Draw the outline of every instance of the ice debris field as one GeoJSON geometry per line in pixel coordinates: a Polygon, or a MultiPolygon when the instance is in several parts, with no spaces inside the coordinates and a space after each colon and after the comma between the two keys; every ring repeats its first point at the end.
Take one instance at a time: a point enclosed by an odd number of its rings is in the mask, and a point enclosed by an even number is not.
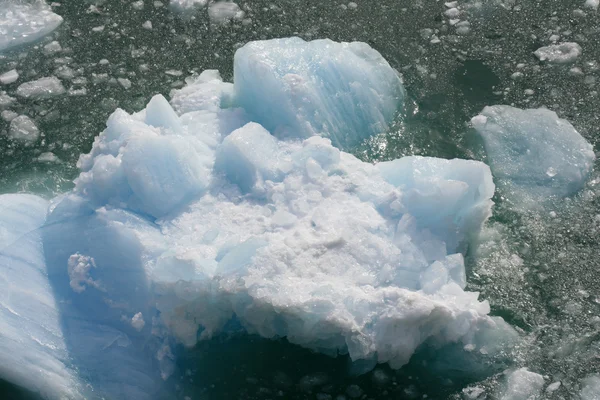
{"type": "MultiPolygon", "coordinates": [[[[499,317],[490,316],[489,304],[467,290],[464,257],[493,211],[494,179],[518,208],[573,194],[583,185],[596,158],[590,146],[569,123],[547,110],[521,110],[507,106],[487,107],[471,122],[483,139],[491,168],[479,161],[412,156],[373,165],[346,153],[369,137],[383,132],[401,115],[406,94],[399,74],[373,49],[365,44],[291,38],[247,43],[235,53],[234,83],[223,82],[217,71],[207,70],[182,89],[173,91],[170,101],[157,94],[140,113],[114,112],[88,154],[81,155],[75,189],[49,201],[29,194],[0,195],[0,376],[50,398],[170,398],[177,373],[176,350],[236,329],[267,338],[286,338],[291,343],[330,355],[346,354],[366,372],[382,362],[396,369],[406,364],[419,347],[456,344],[481,358],[491,357],[519,341],[519,334],[499,317]]],[[[502,399],[528,398],[543,390],[544,377],[523,368],[509,374],[502,399]]],[[[22,88],[20,96],[46,96],[65,89],[48,77],[22,88]]],[[[35,140],[36,132],[26,120],[14,119],[10,129],[16,140],[35,140]]],[[[598,377],[590,376],[581,395],[598,392],[598,377]]],[[[196,2],[173,1],[181,6],[196,2]]]]}

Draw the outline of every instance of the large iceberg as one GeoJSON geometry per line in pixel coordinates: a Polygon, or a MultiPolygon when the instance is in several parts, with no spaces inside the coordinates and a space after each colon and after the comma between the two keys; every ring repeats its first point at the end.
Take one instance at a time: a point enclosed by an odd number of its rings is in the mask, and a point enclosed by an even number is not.
{"type": "MultiPolygon", "coordinates": [[[[364,44],[288,39],[249,43],[235,54],[235,84],[223,83],[216,71],[206,71],[185,88],[174,92],[170,103],[159,94],[138,114],[115,111],[89,153],[81,156],[75,190],[51,201],[46,219],[43,202],[25,194],[9,197],[11,205],[39,201],[34,227],[10,235],[31,240],[39,255],[34,264],[42,272],[40,288],[47,276],[55,296],[50,321],[58,319],[69,359],[96,396],[137,399],[155,398],[176,369],[174,345],[190,347],[219,333],[242,329],[268,338],[286,337],[290,342],[331,355],[344,354],[370,365],[389,363],[394,369],[406,364],[418,347],[456,343],[488,354],[516,334],[499,318],[489,317],[489,304],[478,300],[478,293],[465,291],[466,280],[463,253],[491,213],[494,186],[490,170],[483,162],[413,157],[372,165],[340,150],[384,130],[402,108],[404,90],[397,74],[376,51],[364,44]]],[[[8,259],[1,266],[8,270],[29,248],[8,246],[8,259]]],[[[0,223],[11,228],[17,219],[0,208],[0,223]]],[[[1,321],[13,329],[21,324],[19,317],[1,321]]],[[[67,388],[68,370],[57,362],[67,388]]],[[[7,340],[0,335],[0,350],[7,340]]],[[[62,353],[49,355],[62,361],[62,353]]],[[[25,366],[16,373],[26,376],[25,366]]]]}
{"type": "Polygon", "coordinates": [[[63,20],[60,16],[52,12],[51,7],[46,4],[43,0],[36,0],[29,2],[24,2],[9,0],[0,0],[0,52],[23,44],[35,41],[49,34],[61,24],[63,20]]]}
{"type": "Polygon", "coordinates": [[[496,182],[508,199],[519,206],[529,207],[542,201],[554,197],[562,197],[572,194],[582,188],[594,164],[595,156],[592,145],[582,137],[568,121],[559,118],[555,112],[543,108],[524,110],[508,106],[485,107],[481,114],[472,119],[472,124],[482,138],[496,182]]]}

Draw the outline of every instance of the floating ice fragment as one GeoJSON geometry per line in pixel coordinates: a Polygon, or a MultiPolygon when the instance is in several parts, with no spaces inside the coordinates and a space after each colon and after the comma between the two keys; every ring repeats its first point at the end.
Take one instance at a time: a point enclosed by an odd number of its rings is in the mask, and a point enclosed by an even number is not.
{"type": "Polygon", "coordinates": [[[569,195],[579,190],[584,184],[594,164],[595,156],[592,145],[585,140],[568,121],[561,119],[553,112],[546,109],[535,109],[523,110],[507,106],[485,107],[481,114],[473,118],[471,122],[482,138],[496,182],[510,200],[523,206],[533,205],[537,202],[555,196],[561,197],[569,195]]]}
{"type": "Polygon", "coordinates": [[[8,71],[0,75],[0,83],[3,84],[9,84],[14,82],[18,80],[19,76],[18,72],[14,69],[9,71],[8,71]]]}
{"type": "Polygon", "coordinates": [[[63,20],[60,16],[52,12],[50,7],[43,1],[22,2],[8,1],[3,1],[0,7],[0,52],[26,43],[33,42],[49,34],[61,24],[63,20]]]}
{"type": "Polygon", "coordinates": [[[203,7],[207,5],[208,0],[170,0],[170,6],[173,10],[181,12],[188,11],[199,7],[203,7]]]}
{"type": "Polygon", "coordinates": [[[218,1],[210,4],[208,10],[209,17],[211,22],[219,24],[225,23],[234,20],[242,20],[245,14],[236,3],[227,1],[218,1]]]}
{"type": "Polygon", "coordinates": [[[533,53],[542,61],[546,61],[559,64],[572,63],[581,55],[581,48],[579,44],[572,42],[566,42],[559,44],[555,44],[539,48],[533,53]]]}
{"type": "Polygon", "coordinates": [[[520,369],[513,371],[508,375],[505,389],[500,397],[501,400],[530,400],[538,398],[544,385],[544,378],[539,374],[532,372],[525,368],[520,368],[520,369]]]}
{"type": "Polygon", "coordinates": [[[582,388],[580,394],[581,400],[600,400],[600,375],[590,375],[582,381],[582,388]]]}
{"type": "Polygon", "coordinates": [[[39,100],[47,99],[53,97],[64,94],[66,91],[60,80],[54,76],[50,77],[44,77],[33,81],[22,83],[17,89],[16,94],[21,97],[39,100]]]}
{"type": "Polygon", "coordinates": [[[24,115],[20,115],[12,119],[10,125],[8,133],[9,137],[13,139],[28,142],[32,142],[37,140],[40,133],[38,128],[33,121],[28,117],[24,115]]]}

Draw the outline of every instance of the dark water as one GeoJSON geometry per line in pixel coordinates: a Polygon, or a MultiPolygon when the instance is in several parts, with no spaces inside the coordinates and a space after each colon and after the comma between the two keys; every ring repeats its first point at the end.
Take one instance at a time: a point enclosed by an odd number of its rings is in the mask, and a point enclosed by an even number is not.
{"type": "MultiPolygon", "coordinates": [[[[206,69],[219,69],[226,80],[231,78],[233,54],[246,41],[296,35],[306,39],[327,38],[340,41],[363,40],[379,51],[403,75],[412,102],[405,116],[390,130],[356,149],[357,156],[375,162],[410,154],[483,159],[481,145],[466,123],[486,105],[509,104],[524,108],[545,106],[567,119],[598,149],[600,119],[598,89],[600,78],[600,14],[585,9],[585,17],[573,12],[584,2],[564,1],[510,1],[460,2],[463,12],[462,19],[470,22],[470,32],[460,36],[444,14],[444,2],[405,0],[358,1],[356,10],[335,2],[304,0],[239,2],[249,20],[221,26],[210,25],[206,9],[201,9],[190,18],[180,18],[166,7],[156,8],[150,0],[140,12],[132,9],[130,1],[108,0],[90,12],[90,1],[65,1],[55,9],[66,21],[51,35],[65,51],[46,57],[40,47],[53,39],[0,54],[0,72],[17,67],[22,77],[17,83],[2,87],[9,95],[24,81],[54,74],[57,67],[65,64],[76,73],[76,80],[64,81],[67,88],[88,90],[85,96],[65,96],[43,101],[20,101],[12,110],[32,116],[46,137],[32,148],[13,143],[0,134],[0,193],[31,191],[50,196],[69,189],[77,172],[75,164],[80,153],[89,151],[94,137],[103,129],[105,121],[117,106],[131,112],[143,108],[152,95],[183,86],[185,77],[206,69]],[[580,44],[584,52],[574,65],[554,66],[538,62],[532,52],[548,42],[551,34],[580,44]],[[52,165],[33,161],[45,151],[53,151],[62,161],[52,165]],[[110,78],[128,78],[133,85],[127,90],[110,78]],[[153,30],[141,28],[146,20],[152,21],[153,30]],[[581,68],[582,76],[569,71],[572,67],[581,68]],[[93,27],[105,25],[103,32],[92,32],[93,27]],[[434,34],[442,42],[430,43],[434,34]]],[[[511,210],[497,192],[495,212],[480,248],[467,254],[469,290],[480,290],[482,298],[490,300],[494,315],[499,315],[524,332],[525,344],[504,359],[465,374],[460,365],[471,362],[453,348],[421,350],[407,366],[395,372],[383,365],[369,374],[354,376],[346,356],[333,358],[313,353],[282,341],[269,341],[254,337],[215,338],[182,357],[181,394],[201,399],[334,399],[338,396],[379,399],[460,398],[463,388],[476,385],[493,392],[501,378],[500,372],[509,366],[524,366],[548,376],[548,383],[559,380],[564,384],[547,398],[575,398],[581,378],[600,369],[600,325],[592,319],[600,315],[600,250],[597,243],[600,224],[600,190],[596,172],[580,195],[557,203],[543,212],[519,213],[511,210]]],[[[0,399],[29,399],[32,395],[0,381],[0,399]]],[[[9,127],[0,119],[0,133],[9,127]]]]}

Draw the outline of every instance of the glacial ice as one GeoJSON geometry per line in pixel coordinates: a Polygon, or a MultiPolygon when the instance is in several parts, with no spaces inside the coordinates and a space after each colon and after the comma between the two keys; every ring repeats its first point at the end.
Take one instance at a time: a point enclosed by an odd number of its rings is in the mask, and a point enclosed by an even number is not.
{"type": "Polygon", "coordinates": [[[0,197],[0,377],[27,388],[47,398],[74,398],[77,394],[77,378],[73,371],[69,369],[69,356],[60,323],[60,316],[46,269],[40,229],[44,224],[48,207],[48,201],[32,195],[18,194],[7,194],[0,197]]]}
{"type": "Polygon", "coordinates": [[[506,387],[500,397],[501,400],[533,400],[538,398],[544,385],[544,378],[539,374],[530,371],[526,368],[520,368],[509,373],[507,377],[506,387]]]}
{"type": "Polygon", "coordinates": [[[10,0],[0,0],[0,52],[27,43],[35,41],[49,34],[61,24],[63,20],[60,16],[52,12],[51,7],[41,0],[37,0],[29,2],[17,2],[10,0]]]}
{"type": "MultiPolygon", "coordinates": [[[[348,354],[352,360],[369,364],[388,363],[396,369],[405,364],[420,345],[441,346],[452,343],[493,355],[517,335],[501,318],[491,317],[488,302],[478,300],[478,293],[465,291],[466,278],[463,253],[490,215],[494,190],[490,168],[478,161],[409,157],[372,166],[341,150],[385,130],[402,107],[404,91],[398,75],[375,50],[362,43],[340,44],[323,40],[306,43],[298,38],[249,43],[235,55],[234,84],[222,82],[217,71],[206,71],[182,90],[173,91],[171,103],[158,94],[137,114],[114,111],[90,152],[80,157],[74,190],[52,200],[45,220],[41,211],[28,229],[31,246],[38,250],[34,266],[42,272],[39,295],[52,291],[52,307],[46,316],[64,339],[60,346],[97,396],[136,399],[155,398],[176,369],[174,345],[194,346],[198,341],[238,328],[268,338],[285,337],[292,343],[331,355],[348,354]]],[[[65,378],[54,382],[58,387],[50,396],[73,387],[61,354],[45,352],[65,378]]],[[[45,210],[45,202],[29,195],[13,195],[9,200],[27,216],[29,202],[39,202],[38,209],[45,210]]],[[[28,247],[7,246],[10,257],[0,272],[31,253],[28,247]]],[[[22,216],[0,209],[0,223],[10,232],[22,216]]],[[[22,317],[0,320],[14,330],[22,317]]],[[[13,280],[0,281],[1,294],[13,280]]],[[[26,366],[12,372],[27,377],[26,366]]],[[[49,333],[41,332],[38,339],[47,341],[49,333]]],[[[0,335],[0,349],[8,342],[0,335]]]]}
{"type": "Polygon", "coordinates": [[[237,51],[234,60],[234,80],[236,84],[236,97],[238,104],[246,110],[253,119],[279,138],[295,137],[306,138],[316,134],[330,139],[334,146],[344,149],[351,148],[372,135],[385,131],[391,123],[404,99],[405,93],[400,77],[380,54],[365,43],[337,43],[330,40],[316,40],[308,43],[297,37],[267,41],[252,42],[237,51]]]}
{"type": "Polygon", "coordinates": [[[600,375],[590,375],[582,381],[582,388],[580,394],[581,400],[600,400],[600,375]]]}
{"type": "Polygon", "coordinates": [[[568,121],[558,118],[555,112],[545,109],[533,109],[523,110],[508,106],[493,106],[484,108],[481,114],[472,119],[472,124],[482,138],[496,183],[503,191],[503,195],[517,205],[527,207],[551,197],[562,197],[570,195],[582,188],[594,164],[595,156],[592,145],[583,138],[568,121]]]}

